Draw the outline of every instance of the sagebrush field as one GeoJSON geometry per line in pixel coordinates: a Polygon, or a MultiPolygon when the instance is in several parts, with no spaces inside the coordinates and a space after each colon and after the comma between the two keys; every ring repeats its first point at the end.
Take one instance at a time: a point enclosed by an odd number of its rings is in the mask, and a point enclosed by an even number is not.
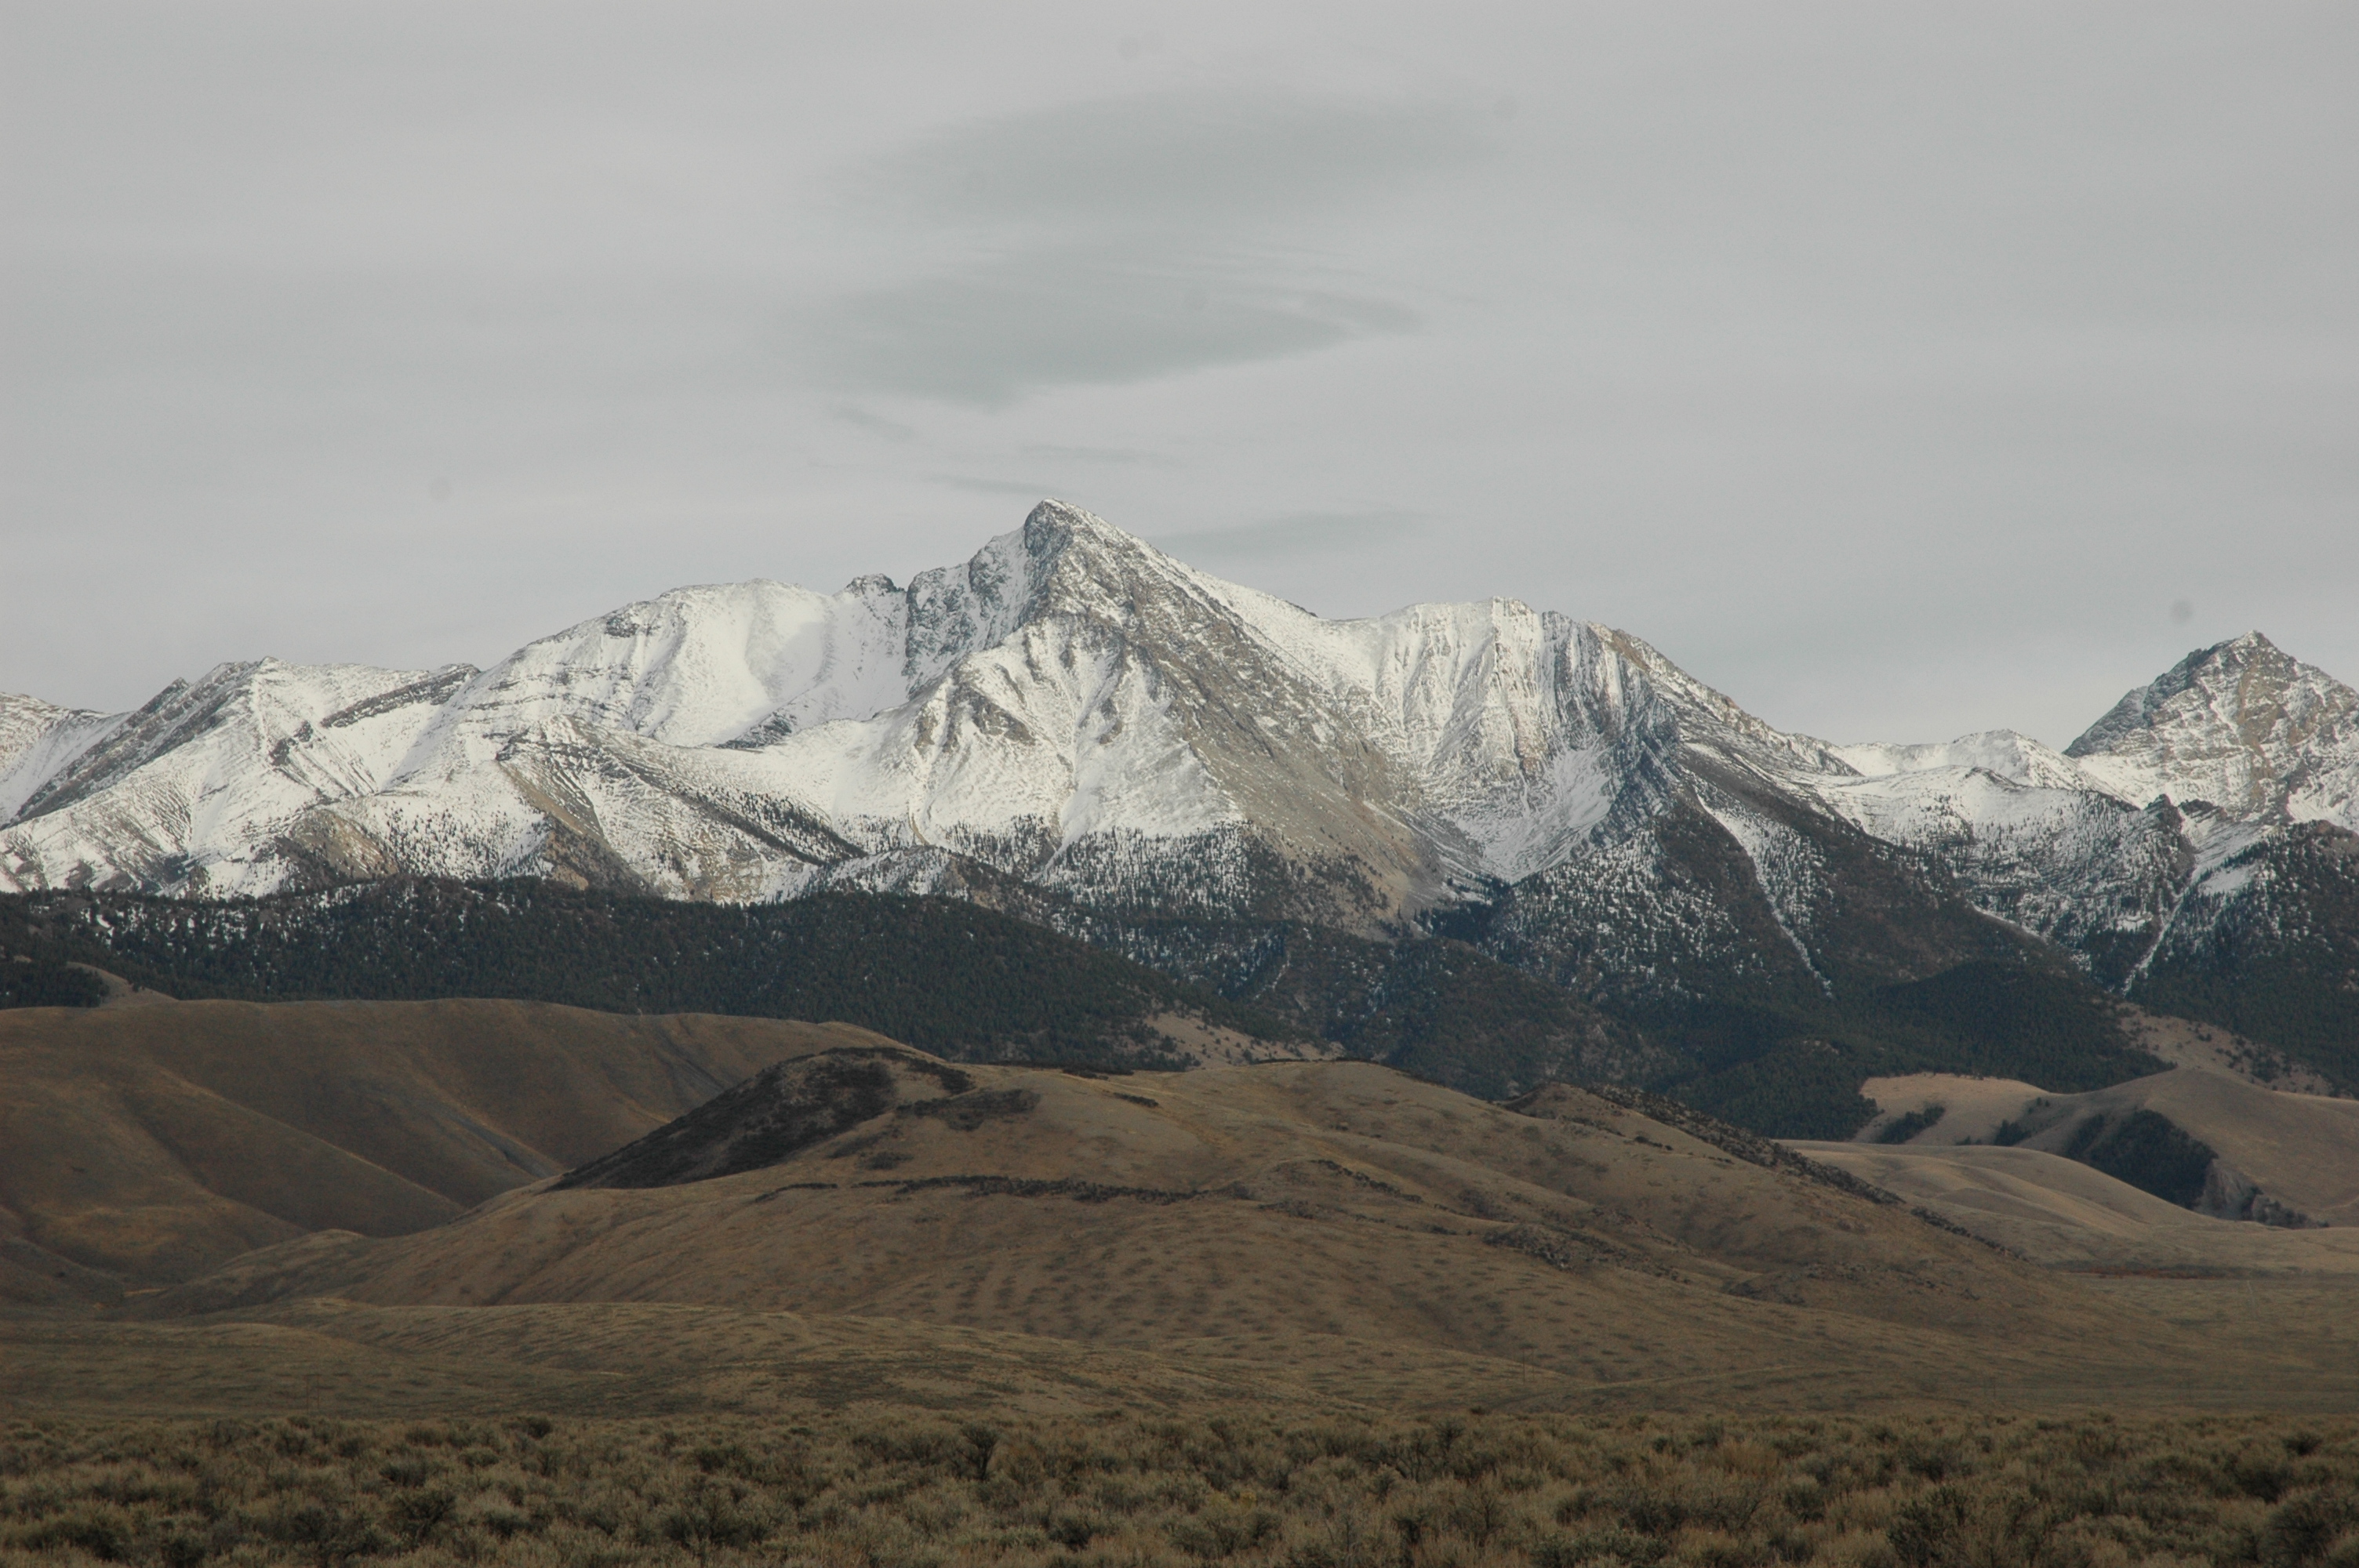
{"type": "Polygon", "coordinates": [[[1575,1564],[2359,1564],[2359,1422],[2263,1418],[2050,1419],[1988,1414],[1905,1419],[1498,1416],[1284,1421],[1259,1415],[982,1422],[854,1413],[800,1424],[717,1419],[670,1422],[277,1420],[15,1423],[0,1438],[0,1557],[9,1562],[444,1563],[803,1563],[835,1568],[1239,1563],[1302,1568],[1571,1568],[1575,1564]]]}

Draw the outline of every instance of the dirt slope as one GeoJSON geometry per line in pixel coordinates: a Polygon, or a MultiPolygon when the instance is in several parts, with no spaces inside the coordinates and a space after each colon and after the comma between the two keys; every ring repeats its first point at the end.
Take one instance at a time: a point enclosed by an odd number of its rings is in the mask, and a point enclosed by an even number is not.
{"type": "Polygon", "coordinates": [[[185,1278],[244,1251],[326,1227],[386,1237],[434,1226],[499,1193],[588,1161],[670,1119],[762,1066],[810,1050],[879,1038],[845,1026],[705,1016],[629,1017],[537,1003],[442,1001],[412,1003],[193,1003],[0,1011],[0,1296],[104,1293],[106,1273],[136,1285],[185,1278]]]}

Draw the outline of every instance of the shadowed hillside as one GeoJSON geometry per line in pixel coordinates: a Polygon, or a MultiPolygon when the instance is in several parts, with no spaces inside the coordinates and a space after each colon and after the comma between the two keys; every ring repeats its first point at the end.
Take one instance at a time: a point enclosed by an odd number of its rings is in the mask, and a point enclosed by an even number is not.
{"type": "Polygon", "coordinates": [[[622,1013],[695,1012],[849,1022],[955,1057],[1178,1065],[1266,1054],[1327,1054],[1306,1031],[1049,930],[962,902],[832,893],[785,904],[715,905],[579,891],[535,881],[481,885],[407,879],[317,895],[219,903],[73,894],[0,900],[0,952],[12,941],[30,957],[90,960],[181,999],[408,1000],[476,997],[535,1000],[622,1013]]]}
{"type": "Polygon", "coordinates": [[[1922,1149],[1972,1143],[2033,1149],[2081,1162],[2175,1206],[2220,1218],[2295,1227],[2359,1223],[2359,1100],[2274,1091],[2209,1065],[2189,1065],[2080,1094],[2056,1093],[2014,1080],[1929,1074],[1870,1080],[1866,1087],[1883,1108],[1877,1120],[1861,1133],[1864,1140],[1922,1149]]]}
{"type": "Polygon", "coordinates": [[[1805,1143],[1797,1147],[1809,1157],[1850,1172],[2044,1264],[2072,1269],[2136,1271],[2245,1280],[2297,1275],[2334,1276],[2346,1294],[2359,1271],[2359,1229],[2349,1227],[2291,1228],[2216,1218],[2167,1202],[2080,1162],[2027,1147],[1805,1143]]]}
{"type": "Polygon", "coordinates": [[[961,1061],[1047,1060],[1140,1067],[1339,1054],[1403,1066],[1472,1094],[1504,1099],[1553,1080],[1622,1082],[1661,1091],[1772,1136],[1845,1137],[1875,1113],[1857,1087],[1868,1076],[1927,1071],[1991,1072],[2077,1091],[2136,1077],[2163,1066],[2124,1026],[2119,1004],[1982,916],[1966,914],[1907,951],[1936,972],[1909,980],[1900,961],[1857,965],[1846,995],[1659,953],[1636,967],[1680,976],[1675,996],[1620,995],[1593,974],[1595,953],[1562,972],[1524,954],[1550,978],[1512,968],[1465,942],[1434,936],[1380,941],[1295,924],[1107,919],[977,872],[967,893],[1008,914],[961,899],[831,893],[784,904],[715,906],[526,882],[397,881],[223,903],[75,893],[0,900],[0,939],[44,959],[83,958],[175,995],[374,1000],[473,996],[525,998],[619,1011],[692,1011],[845,1020],[961,1061]]]}
{"type": "Polygon", "coordinates": [[[701,1016],[627,1017],[533,1003],[485,1001],[256,1004],[216,1001],[117,1008],[0,1011],[0,1290],[15,1294],[97,1293],[186,1277],[245,1250],[323,1227],[388,1236],[441,1224],[490,1196],[597,1157],[782,1058],[878,1038],[849,1026],[701,1016]]]}

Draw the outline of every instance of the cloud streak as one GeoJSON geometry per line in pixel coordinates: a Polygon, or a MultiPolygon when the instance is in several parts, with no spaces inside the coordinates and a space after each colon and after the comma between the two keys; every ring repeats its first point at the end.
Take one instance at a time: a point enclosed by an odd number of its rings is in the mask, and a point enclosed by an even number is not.
{"type": "Polygon", "coordinates": [[[975,228],[1099,234],[1114,228],[1166,233],[1234,229],[1245,224],[1289,227],[1343,207],[1402,194],[1428,177],[1449,173],[1485,156],[1490,143],[1478,117],[1440,104],[1232,92],[1169,93],[1062,104],[947,126],[853,171],[856,203],[895,210],[905,220],[975,228]]]}
{"type": "Polygon", "coordinates": [[[949,265],[834,297],[811,318],[800,346],[812,371],[837,389],[996,406],[1058,386],[1125,384],[1206,369],[1317,352],[1363,337],[1417,331],[1422,317],[1390,290],[1353,278],[1307,238],[1312,228],[1387,202],[1485,153],[1482,132],[1473,118],[1429,105],[1229,94],[1150,97],[1064,105],[949,127],[853,171],[845,207],[884,233],[908,234],[918,247],[952,252],[949,265]]]}
{"type": "Polygon", "coordinates": [[[1315,352],[1363,336],[1415,330],[1418,313],[1386,298],[1286,287],[1273,280],[1247,277],[1223,285],[1196,280],[1180,259],[1143,246],[1083,252],[1041,252],[853,295],[832,302],[810,343],[829,383],[846,391],[908,395],[1001,406],[1030,393],[1064,385],[1129,384],[1187,372],[1315,352]]]}

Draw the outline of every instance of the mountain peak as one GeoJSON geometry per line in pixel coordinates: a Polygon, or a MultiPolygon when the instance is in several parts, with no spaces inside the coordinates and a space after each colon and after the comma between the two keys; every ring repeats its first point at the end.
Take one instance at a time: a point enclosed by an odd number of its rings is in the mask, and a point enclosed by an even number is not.
{"type": "Polygon", "coordinates": [[[1049,498],[1033,507],[1019,532],[1024,551],[1036,565],[1033,579],[1036,586],[1047,587],[1062,565],[1069,570],[1077,568],[1083,579],[1105,577],[1142,567],[1185,573],[1189,568],[1141,538],[1079,507],[1049,498]]]}
{"type": "Polygon", "coordinates": [[[2181,729],[2208,720],[2243,730],[2254,719],[2264,719],[2297,694],[2316,694],[2332,706],[2332,692],[2350,693],[2329,676],[2289,656],[2257,630],[2190,653],[2152,682],[2128,692],[2102,718],[2065,749],[2065,755],[2079,758],[2117,752],[2142,732],[2164,727],[2181,729]]]}
{"type": "Polygon", "coordinates": [[[1027,516],[1023,526],[1027,544],[1052,539],[1063,539],[1078,535],[1136,543],[1136,538],[1083,509],[1050,497],[1039,502],[1027,516]]]}
{"type": "Polygon", "coordinates": [[[2293,657],[2256,631],[2190,653],[2156,680],[2131,691],[2065,751],[2092,776],[2125,798],[2207,799],[2234,816],[2339,815],[2348,807],[2348,784],[2340,777],[2359,765],[2359,692],[2293,657]]]}
{"type": "MultiPolygon", "coordinates": [[[[2075,742],[2076,765],[2008,733],[1931,746],[1836,748],[1773,729],[1634,637],[1500,599],[1332,621],[1199,571],[1076,504],[1047,498],[961,563],[920,572],[904,587],[871,575],[832,595],[767,581],[682,588],[536,640],[484,673],[231,664],[168,689],[136,713],[103,717],[0,702],[0,888],[97,881],[230,893],[327,876],[561,874],[707,896],[781,897],[831,878],[933,875],[951,853],[1080,901],[1134,902],[1153,887],[1230,914],[1255,907],[1375,931],[1417,909],[1604,852],[1648,856],[1646,823],[1681,802],[1743,817],[1746,801],[1802,788],[1865,814],[2047,811],[1989,781],[2062,794],[2215,803],[2233,818],[2359,820],[2359,697],[2254,633],[2190,654],[2075,742]]],[[[1794,846],[1754,836],[1778,888],[1794,846]]]]}

